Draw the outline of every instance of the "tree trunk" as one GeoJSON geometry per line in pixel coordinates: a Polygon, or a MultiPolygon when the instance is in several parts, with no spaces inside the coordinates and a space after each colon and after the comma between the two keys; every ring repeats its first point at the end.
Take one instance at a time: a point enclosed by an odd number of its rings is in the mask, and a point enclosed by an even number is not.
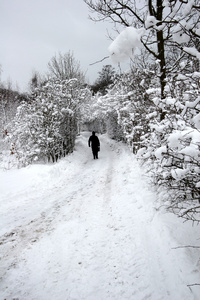
{"type": "MultiPolygon", "coordinates": [[[[157,56],[159,60],[160,68],[160,77],[161,95],[161,99],[165,98],[164,93],[166,74],[166,69],[165,56],[165,52],[163,32],[162,30],[159,31],[157,31],[157,48],[158,52],[157,56]]],[[[162,24],[163,12],[163,0],[157,0],[156,6],[157,10],[156,12],[154,8],[151,0],[148,1],[149,13],[150,15],[155,17],[159,21],[157,24],[158,26],[162,24]]]]}
{"type": "MultiPolygon", "coordinates": [[[[160,67],[160,76],[161,94],[161,95],[162,100],[165,96],[164,95],[164,90],[166,82],[165,83],[166,75],[166,71],[165,52],[165,47],[164,42],[163,31],[161,30],[162,31],[157,31],[157,42],[158,52],[158,56],[160,67]]],[[[163,4],[162,6],[163,0],[157,0],[157,14],[156,16],[157,20],[161,21],[162,23],[163,11],[163,4]]],[[[159,26],[159,23],[158,24],[159,26]]]]}
{"type": "Polygon", "coordinates": [[[164,44],[163,33],[164,32],[161,31],[157,32],[157,38],[158,52],[158,56],[160,67],[160,77],[161,93],[161,97],[162,99],[165,98],[164,94],[164,90],[166,82],[165,83],[166,75],[166,67],[165,63],[164,48],[164,44]]]}

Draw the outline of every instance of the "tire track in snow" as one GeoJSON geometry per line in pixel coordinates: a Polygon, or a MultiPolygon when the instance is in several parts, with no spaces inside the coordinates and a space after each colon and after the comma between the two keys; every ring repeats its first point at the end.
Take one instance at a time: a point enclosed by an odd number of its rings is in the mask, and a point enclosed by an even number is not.
{"type": "MultiPolygon", "coordinates": [[[[50,205],[45,206],[41,212],[35,216],[31,216],[30,220],[27,223],[22,220],[22,225],[17,226],[10,231],[0,236],[0,259],[1,263],[0,274],[0,280],[2,280],[6,273],[11,269],[16,267],[18,263],[18,259],[20,254],[24,249],[29,248],[40,239],[43,235],[48,234],[55,229],[54,221],[57,216],[60,216],[60,213],[63,206],[70,206],[74,199],[76,199],[77,194],[82,190],[81,186],[80,191],[76,188],[70,193],[66,196],[66,185],[64,184],[59,190],[59,198],[57,195],[55,186],[52,190],[46,192],[43,198],[43,203],[50,203],[50,205]]],[[[69,178],[74,184],[75,186],[79,186],[83,176],[76,173],[69,178]]],[[[75,212],[80,211],[80,206],[76,208],[74,202],[72,210],[75,208],[75,212]]],[[[40,201],[38,198],[34,199],[34,195],[29,195],[35,202],[40,201]]],[[[20,197],[24,195],[28,194],[25,190],[19,194],[20,197]]],[[[67,218],[64,220],[67,221],[67,218]]]]}

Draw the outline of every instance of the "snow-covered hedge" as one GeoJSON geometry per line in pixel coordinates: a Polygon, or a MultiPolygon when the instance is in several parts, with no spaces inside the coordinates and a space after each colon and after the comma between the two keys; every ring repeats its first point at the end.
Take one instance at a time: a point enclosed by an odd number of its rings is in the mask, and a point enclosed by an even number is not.
{"type": "MultiPolygon", "coordinates": [[[[193,73],[189,76],[179,75],[173,93],[174,98],[169,92],[165,99],[161,99],[155,95],[155,91],[151,91],[150,97],[155,106],[165,112],[165,117],[161,121],[155,118],[150,121],[149,125],[151,129],[149,133],[141,137],[144,146],[137,154],[139,158],[146,162],[149,167],[150,172],[153,176],[156,185],[164,187],[166,192],[164,195],[162,189],[162,199],[168,200],[168,208],[180,216],[193,221],[200,221],[200,166],[200,97],[198,94],[198,86],[193,79],[193,73]]],[[[169,85],[167,90],[170,91],[169,85]]]]}
{"type": "Polygon", "coordinates": [[[104,119],[107,126],[107,131],[110,136],[115,139],[124,141],[128,144],[147,169],[149,176],[162,192],[162,198],[168,206],[168,208],[180,216],[195,221],[200,221],[199,213],[200,209],[199,201],[200,197],[200,98],[198,88],[197,73],[192,73],[189,75],[179,74],[176,78],[168,79],[165,92],[167,97],[161,100],[159,86],[156,82],[154,74],[145,70],[142,72],[138,72],[125,74],[116,80],[115,85],[108,91],[106,95],[93,98],[94,104],[90,107],[91,111],[95,117],[104,115],[104,119]]]}
{"type": "Polygon", "coordinates": [[[59,158],[73,151],[76,135],[78,131],[78,124],[80,117],[80,107],[87,93],[87,89],[81,89],[80,85],[76,79],[66,80],[62,81],[57,79],[50,79],[42,86],[34,90],[31,103],[24,103],[19,107],[15,118],[13,122],[13,126],[7,137],[11,144],[11,154],[16,156],[21,166],[26,165],[41,159],[51,161],[49,160],[55,161],[59,158]]]}

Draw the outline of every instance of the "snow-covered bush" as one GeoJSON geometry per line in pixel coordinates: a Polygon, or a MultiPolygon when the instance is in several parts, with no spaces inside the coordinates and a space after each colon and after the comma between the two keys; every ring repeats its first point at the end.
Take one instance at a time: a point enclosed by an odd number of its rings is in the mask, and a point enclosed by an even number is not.
{"type": "Polygon", "coordinates": [[[11,86],[6,87],[2,86],[1,88],[0,86],[0,133],[1,137],[5,137],[6,133],[6,132],[10,130],[10,125],[16,113],[17,109],[18,106],[22,104],[23,101],[28,101],[28,95],[22,94],[16,91],[13,91],[11,86]]]}
{"type": "Polygon", "coordinates": [[[8,135],[12,149],[11,154],[16,155],[19,161],[20,165],[24,166],[40,159],[56,161],[60,157],[62,157],[73,151],[76,135],[78,131],[78,124],[80,117],[80,107],[87,93],[85,88],[81,89],[80,85],[76,79],[66,80],[62,81],[57,79],[50,79],[42,86],[34,90],[31,103],[24,103],[19,107],[15,118],[13,122],[13,126],[12,130],[8,135]]]}
{"type": "Polygon", "coordinates": [[[157,186],[162,188],[162,199],[166,201],[168,208],[180,216],[184,217],[191,220],[200,220],[199,216],[200,182],[200,166],[199,162],[200,154],[200,113],[200,101],[198,80],[199,79],[197,71],[189,73],[189,66],[183,72],[178,75],[173,74],[167,81],[165,91],[166,97],[161,100],[159,84],[156,79],[154,71],[134,71],[134,76],[130,73],[123,74],[116,81],[113,87],[108,90],[107,94],[103,96],[97,94],[93,99],[94,103],[90,106],[91,112],[90,116],[100,117],[105,120],[107,132],[113,139],[125,141],[129,145],[149,170],[149,175],[157,186]],[[167,191],[163,196],[163,190],[167,191]]]}
{"type": "Polygon", "coordinates": [[[195,221],[200,221],[200,207],[199,203],[200,197],[200,115],[200,100],[198,83],[192,78],[196,76],[194,72],[193,74],[179,75],[176,81],[173,92],[174,97],[169,93],[170,89],[166,87],[168,91],[166,98],[162,100],[156,96],[154,91],[151,91],[150,97],[157,107],[165,111],[165,115],[164,119],[160,121],[154,118],[149,125],[151,130],[149,134],[141,138],[144,143],[144,148],[138,152],[138,157],[142,158],[149,166],[150,174],[153,174],[154,182],[159,186],[165,187],[167,192],[162,198],[168,201],[168,208],[180,216],[195,221]]]}
{"type": "Polygon", "coordinates": [[[113,88],[110,92],[112,95],[114,104],[111,109],[116,112],[117,120],[117,126],[120,126],[122,133],[120,136],[120,139],[125,141],[128,145],[132,147],[134,153],[142,146],[142,142],[140,136],[146,134],[149,130],[149,119],[151,114],[156,115],[155,109],[155,105],[149,101],[146,89],[151,86],[152,82],[151,78],[154,74],[153,71],[146,71],[148,70],[138,71],[136,69],[122,75],[117,79],[113,88]]]}
{"type": "Polygon", "coordinates": [[[85,123],[97,128],[97,131],[102,132],[102,128],[106,128],[108,135],[115,140],[125,141],[128,145],[132,147],[135,153],[141,146],[140,136],[149,131],[149,119],[157,114],[155,111],[155,105],[148,98],[146,91],[148,87],[154,86],[155,82],[154,76],[154,72],[146,70],[140,71],[135,69],[116,77],[112,87],[110,87],[105,95],[97,94],[91,98],[90,102],[87,107],[85,123]]]}
{"type": "MultiPolygon", "coordinates": [[[[130,58],[135,61],[136,48],[144,47],[151,57],[141,57],[141,61],[152,59],[155,66],[159,65],[159,72],[152,73],[152,78],[147,80],[148,76],[144,76],[146,68],[137,68],[132,77],[125,75],[124,79],[120,78],[114,86],[102,100],[109,113],[104,114],[108,123],[110,116],[114,117],[115,122],[112,121],[112,131],[117,132],[117,126],[121,126],[123,139],[133,147],[134,152],[138,152],[138,156],[150,167],[150,174],[156,184],[167,188],[166,198],[170,201],[170,207],[181,216],[190,219],[200,221],[199,210],[200,189],[199,168],[200,149],[199,138],[200,122],[199,85],[200,71],[199,67],[200,51],[199,0],[183,1],[150,1],[142,8],[137,5],[135,1],[126,1],[126,5],[121,1],[94,1],[84,0],[97,15],[97,20],[111,19],[116,28],[119,24],[125,27],[109,47],[110,57],[113,61],[119,63],[130,58]],[[140,77],[140,85],[137,83],[140,77]]],[[[147,68],[149,74],[152,68],[147,68]]]]}

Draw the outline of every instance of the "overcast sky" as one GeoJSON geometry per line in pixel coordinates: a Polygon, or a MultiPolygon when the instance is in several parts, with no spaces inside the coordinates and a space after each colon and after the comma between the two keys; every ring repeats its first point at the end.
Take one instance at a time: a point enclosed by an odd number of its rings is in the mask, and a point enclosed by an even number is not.
{"type": "Polygon", "coordinates": [[[101,71],[103,65],[110,64],[112,60],[108,59],[101,63],[90,66],[88,65],[109,55],[108,48],[111,42],[108,38],[106,30],[108,28],[110,32],[112,27],[108,22],[102,23],[103,22],[94,23],[88,19],[89,9],[83,0],[0,0],[0,63],[2,67],[1,81],[6,82],[10,78],[14,86],[18,83],[21,91],[25,90],[34,70],[44,74],[47,70],[47,65],[53,55],[59,52],[66,53],[64,52],[73,51],[75,57],[80,63],[82,71],[87,71],[86,76],[92,84],[98,76],[98,72],[101,71]]]}

